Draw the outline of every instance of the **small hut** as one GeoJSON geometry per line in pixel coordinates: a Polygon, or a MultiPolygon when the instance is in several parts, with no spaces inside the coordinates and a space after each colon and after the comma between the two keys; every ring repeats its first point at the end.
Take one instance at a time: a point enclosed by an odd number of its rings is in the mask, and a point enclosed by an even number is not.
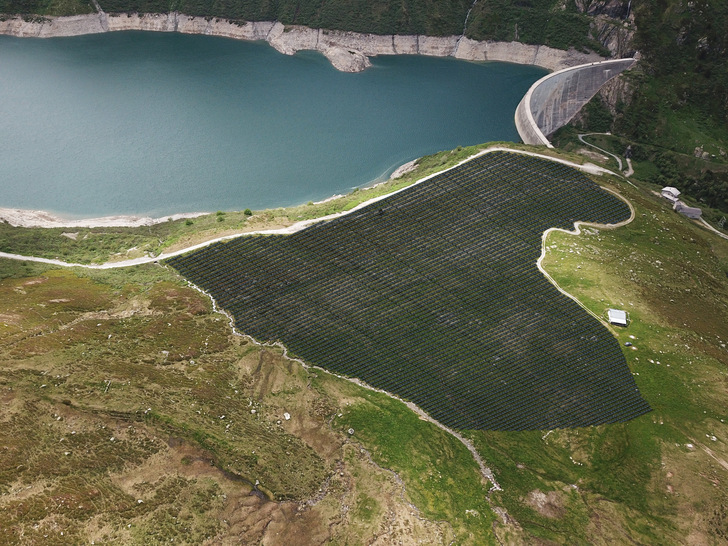
{"type": "Polygon", "coordinates": [[[673,187],[667,186],[662,189],[661,194],[662,197],[674,203],[678,201],[678,198],[681,193],[678,189],[673,187]]]}
{"type": "Polygon", "coordinates": [[[607,312],[609,323],[614,325],[623,326],[627,326],[628,324],[626,311],[613,309],[608,309],[607,312]]]}
{"type": "Polygon", "coordinates": [[[699,208],[686,206],[683,202],[678,200],[674,204],[673,209],[677,212],[691,219],[700,219],[703,211],[699,208]]]}

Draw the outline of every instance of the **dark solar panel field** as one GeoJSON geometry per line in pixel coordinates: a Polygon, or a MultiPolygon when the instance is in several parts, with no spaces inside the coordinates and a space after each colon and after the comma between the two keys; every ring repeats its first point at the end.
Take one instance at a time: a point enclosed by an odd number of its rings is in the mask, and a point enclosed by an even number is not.
{"type": "Polygon", "coordinates": [[[543,232],[550,227],[572,228],[575,220],[613,224],[630,218],[630,207],[569,166],[518,154],[494,151],[358,211],[288,236],[253,236],[219,244],[167,261],[188,279],[213,295],[218,304],[233,315],[237,329],[261,341],[280,341],[306,362],[368,383],[412,401],[442,423],[460,429],[522,430],[585,426],[629,420],[650,410],[638,391],[617,341],[604,326],[550,284],[536,267],[543,232]]]}

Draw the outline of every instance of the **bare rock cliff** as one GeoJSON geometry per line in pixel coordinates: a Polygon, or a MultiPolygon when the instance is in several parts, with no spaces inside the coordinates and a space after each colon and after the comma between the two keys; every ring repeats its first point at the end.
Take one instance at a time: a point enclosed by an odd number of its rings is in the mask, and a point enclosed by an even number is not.
{"type": "Polygon", "coordinates": [[[189,16],[175,12],[167,14],[123,14],[111,16],[103,13],[66,17],[38,18],[30,22],[18,17],[0,21],[0,34],[24,37],[41,37],[70,36],[111,31],[139,30],[211,35],[246,40],[266,40],[277,50],[289,56],[301,50],[313,50],[322,52],[337,69],[348,72],[360,72],[371,65],[369,57],[380,55],[417,54],[442,57],[451,56],[461,59],[479,61],[500,61],[541,66],[550,71],[604,59],[598,55],[571,50],[565,51],[543,46],[528,45],[517,42],[499,42],[477,41],[461,36],[438,37],[415,35],[378,35],[319,29],[297,26],[285,26],[277,22],[247,22],[189,16]]]}
{"type": "Polygon", "coordinates": [[[616,58],[624,58],[634,56],[635,51],[633,42],[636,28],[631,21],[621,21],[598,15],[594,19],[591,25],[591,33],[605,48],[609,50],[612,56],[616,58]]]}

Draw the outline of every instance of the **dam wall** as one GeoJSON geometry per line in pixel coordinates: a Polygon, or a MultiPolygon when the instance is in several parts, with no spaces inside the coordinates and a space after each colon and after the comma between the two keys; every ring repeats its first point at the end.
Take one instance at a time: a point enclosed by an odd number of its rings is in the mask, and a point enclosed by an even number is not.
{"type": "Polygon", "coordinates": [[[525,144],[552,146],[547,137],[570,121],[576,114],[599,90],[605,83],[623,71],[631,67],[636,59],[629,58],[590,63],[563,69],[548,75],[534,83],[517,107],[515,115],[515,124],[521,138],[525,144]]]}

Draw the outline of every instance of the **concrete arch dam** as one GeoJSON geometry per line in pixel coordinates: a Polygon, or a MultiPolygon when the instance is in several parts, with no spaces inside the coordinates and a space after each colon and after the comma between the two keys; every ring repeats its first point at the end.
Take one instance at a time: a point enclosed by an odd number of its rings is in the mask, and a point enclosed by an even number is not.
{"type": "Polygon", "coordinates": [[[576,114],[598,91],[605,83],[623,71],[631,67],[636,59],[629,58],[590,63],[564,69],[551,73],[534,83],[523,98],[516,109],[515,122],[519,135],[525,144],[553,147],[547,137],[571,120],[576,114]]]}

